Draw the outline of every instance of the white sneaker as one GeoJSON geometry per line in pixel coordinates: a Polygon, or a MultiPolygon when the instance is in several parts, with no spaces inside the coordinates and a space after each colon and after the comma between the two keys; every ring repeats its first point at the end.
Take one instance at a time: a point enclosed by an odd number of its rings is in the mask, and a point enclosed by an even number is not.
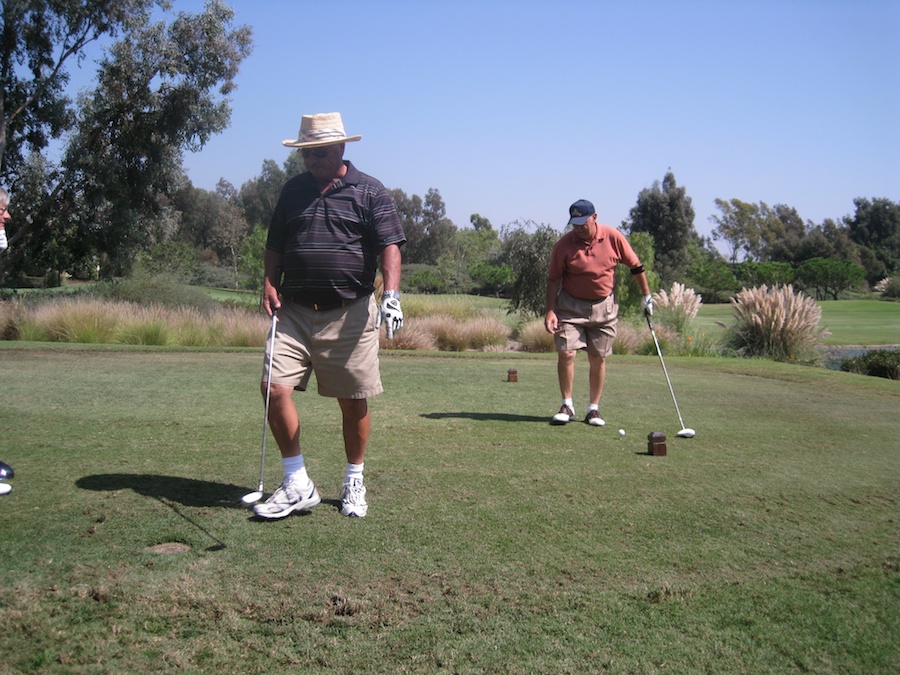
{"type": "Polygon", "coordinates": [[[321,499],[314,485],[307,489],[308,493],[304,496],[299,487],[287,481],[282,483],[266,501],[255,506],[254,513],[259,517],[271,519],[282,518],[297,510],[308,510],[320,503],[321,499]]]}
{"type": "Polygon", "coordinates": [[[360,480],[352,480],[342,485],[341,496],[341,515],[347,516],[362,517],[366,515],[368,506],[365,498],[366,492],[366,488],[360,480]]]}

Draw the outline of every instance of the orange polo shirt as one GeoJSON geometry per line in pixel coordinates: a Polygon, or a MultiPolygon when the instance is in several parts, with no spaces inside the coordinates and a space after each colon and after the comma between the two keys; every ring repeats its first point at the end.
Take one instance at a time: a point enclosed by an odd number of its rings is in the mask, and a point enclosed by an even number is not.
{"type": "Polygon", "coordinates": [[[572,296],[587,300],[596,300],[611,295],[615,286],[614,273],[617,264],[622,263],[630,269],[639,267],[641,263],[625,236],[615,228],[598,223],[596,238],[586,242],[571,231],[563,235],[555,244],[552,252],[548,275],[548,279],[552,282],[562,281],[562,288],[572,296]]]}

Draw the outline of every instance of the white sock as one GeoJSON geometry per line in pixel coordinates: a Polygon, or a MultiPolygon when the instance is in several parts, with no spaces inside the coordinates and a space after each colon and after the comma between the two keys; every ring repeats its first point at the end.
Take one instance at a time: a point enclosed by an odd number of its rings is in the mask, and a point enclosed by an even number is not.
{"type": "Polygon", "coordinates": [[[573,412],[573,414],[575,409],[574,406],[573,399],[571,398],[567,398],[562,400],[562,405],[568,406],[573,412]]]}
{"type": "Polygon", "coordinates": [[[357,464],[347,463],[346,473],[344,482],[347,483],[353,480],[359,481],[361,484],[363,481],[363,477],[364,463],[357,464]]]}
{"type": "Polygon", "coordinates": [[[598,410],[599,412],[599,404],[595,404],[591,403],[592,404],[589,404],[588,409],[589,413],[591,410],[598,410]]]}
{"type": "Polygon", "coordinates": [[[302,454],[294,457],[283,457],[282,460],[285,480],[296,483],[302,487],[306,487],[310,485],[311,481],[307,473],[302,454]]]}

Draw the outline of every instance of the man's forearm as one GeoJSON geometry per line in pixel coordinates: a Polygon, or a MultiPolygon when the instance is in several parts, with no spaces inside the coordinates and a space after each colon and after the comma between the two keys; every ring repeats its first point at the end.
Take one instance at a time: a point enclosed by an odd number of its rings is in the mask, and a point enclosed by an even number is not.
{"type": "Polygon", "coordinates": [[[638,285],[641,292],[643,296],[651,295],[650,289],[646,274],[644,271],[639,274],[635,275],[635,279],[638,285]]]}
{"type": "Polygon", "coordinates": [[[264,258],[264,284],[278,290],[280,286],[283,255],[274,251],[266,250],[264,258]]]}
{"type": "Polygon", "coordinates": [[[551,311],[555,311],[557,297],[559,293],[561,282],[556,280],[556,282],[548,280],[545,301],[545,313],[551,311]]]}
{"type": "Polygon", "coordinates": [[[382,274],[384,285],[384,290],[399,290],[401,269],[401,260],[400,248],[396,245],[389,245],[382,251],[382,274]]]}

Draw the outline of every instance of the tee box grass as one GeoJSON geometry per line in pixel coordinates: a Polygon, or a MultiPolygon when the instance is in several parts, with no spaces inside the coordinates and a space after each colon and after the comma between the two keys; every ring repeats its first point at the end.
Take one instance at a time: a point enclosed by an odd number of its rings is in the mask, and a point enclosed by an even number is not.
{"type": "MultiPolygon", "coordinates": [[[[275,522],[258,522],[238,499],[256,486],[262,427],[261,350],[210,351],[19,346],[0,350],[4,400],[0,410],[0,457],[16,469],[12,493],[0,498],[0,647],[6,672],[659,672],[755,672],[890,673],[900,664],[897,443],[900,391],[893,381],[794,365],[715,358],[666,358],[685,422],[698,431],[694,439],[677,439],[678,420],[656,356],[611,357],[602,409],[607,427],[547,424],[559,401],[554,355],[381,353],[385,393],[372,399],[373,432],[366,463],[369,515],[362,520],[339,516],[337,499],[344,467],[338,405],[311,392],[296,395],[307,465],[324,501],[312,511],[275,522]],[[668,434],[666,457],[646,454],[648,432],[668,434]],[[518,382],[507,382],[507,369],[516,368],[518,382]]],[[[576,414],[585,414],[587,365],[580,354],[576,382],[576,414]]],[[[265,486],[271,492],[281,477],[278,452],[270,443],[265,486]]]]}

